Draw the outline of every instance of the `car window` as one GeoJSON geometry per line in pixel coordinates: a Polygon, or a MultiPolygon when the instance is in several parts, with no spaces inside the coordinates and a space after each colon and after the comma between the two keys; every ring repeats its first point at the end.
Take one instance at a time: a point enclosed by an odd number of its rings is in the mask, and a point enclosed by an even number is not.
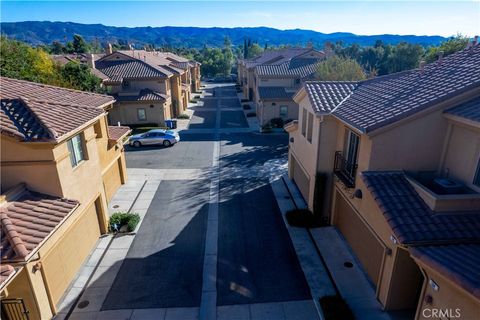
{"type": "Polygon", "coordinates": [[[157,133],[157,136],[163,136],[166,134],[164,133],[161,132],[157,133]]]}

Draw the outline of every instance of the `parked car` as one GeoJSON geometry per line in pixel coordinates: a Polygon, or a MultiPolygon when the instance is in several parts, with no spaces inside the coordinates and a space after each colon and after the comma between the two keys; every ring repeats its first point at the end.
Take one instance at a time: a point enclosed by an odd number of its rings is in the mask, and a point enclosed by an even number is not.
{"type": "Polygon", "coordinates": [[[136,147],[140,147],[146,145],[162,145],[166,147],[169,147],[180,141],[180,138],[177,132],[170,130],[154,129],[147,132],[140,134],[133,135],[129,137],[129,145],[136,147]]]}

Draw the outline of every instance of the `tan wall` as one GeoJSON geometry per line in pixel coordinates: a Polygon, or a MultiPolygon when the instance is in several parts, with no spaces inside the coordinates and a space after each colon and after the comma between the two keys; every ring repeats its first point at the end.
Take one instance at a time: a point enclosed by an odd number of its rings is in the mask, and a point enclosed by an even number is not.
{"type": "MultiPolygon", "coordinates": [[[[415,320],[422,320],[439,319],[434,317],[430,317],[432,308],[433,309],[451,310],[452,315],[451,319],[467,320],[480,319],[480,301],[469,294],[433,270],[423,265],[427,277],[425,283],[423,295],[419,301],[419,306],[415,320]],[[439,290],[435,291],[429,284],[430,278],[439,286],[439,290]],[[427,304],[425,300],[425,296],[431,296],[433,299],[431,304],[427,304]],[[456,309],[458,309],[460,317],[456,317],[456,309]]],[[[448,319],[447,316],[441,319],[448,319]]]]}
{"type": "Polygon", "coordinates": [[[170,81],[166,77],[165,79],[145,80],[125,80],[130,82],[130,87],[126,88],[120,85],[118,86],[111,86],[110,90],[112,94],[123,93],[133,93],[131,94],[137,93],[143,89],[148,89],[165,94],[170,95],[170,85],[166,83],[170,81]]]}
{"type": "Polygon", "coordinates": [[[294,120],[298,119],[298,114],[299,110],[298,106],[295,102],[291,101],[282,101],[277,100],[273,101],[263,101],[260,106],[259,110],[260,114],[257,113],[257,117],[258,117],[261,124],[268,123],[271,119],[276,118],[281,118],[285,120],[289,119],[290,120],[294,120]],[[288,106],[287,116],[280,116],[280,106],[288,106]],[[272,102],[276,104],[272,107],[272,102]]]}
{"type": "Polygon", "coordinates": [[[170,119],[170,111],[171,99],[164,103],[154,102],[156,103],[130,103],[124,102],[115,104],[114,108],[110,111],[109,116],[110,124],[115,125],[119,122],[123,125],[138,125],[148,123],[154,123],[158,125],[164,125],[166,119],[170,119]],[[139,121],[138,118],[137,109],[144,108],[146,112],[146,120],[139,121]],[[150,108],[150,104],[154,106],[153,108],[150,108]]]}
{"type": "Polygon", "coordinates": [[[32,273],[31,265],[28,265],[20,270],[13,280],[9,284],[2,292],[2,297],[9,299],[14,299],[19,298],[23,299],[26,308],[29,312],[29,316],[30,320],[37,320],[50,319],[53,314],[49,306],[47,295],[43,285],[40,272],[32,273]],[[29,280],[32,276],[33,281],[29,280]],[[37,284],[39,280],[41,284],[37,284]]]}
{"type": "Polygon", "coordinates": [[[461,181],[470,187],[480,191],[480,189],[472,184],[480,157],[480,129],[454,122],[453,121],[449,128],[449,135],[447,135],[445,160],[440,169],[443,173],[448,173],[450,177],[461,181]]]}
{"type": "Polygon", "coordinates": [[[181,114],[183,112],[184,106],[184,101],[182,98],[182,93],[181,80],[179,75],[176,75],[170,78],[171,87],[172,99],[172,105],[176,105],[177,110],[177,114],[181,114]]]}

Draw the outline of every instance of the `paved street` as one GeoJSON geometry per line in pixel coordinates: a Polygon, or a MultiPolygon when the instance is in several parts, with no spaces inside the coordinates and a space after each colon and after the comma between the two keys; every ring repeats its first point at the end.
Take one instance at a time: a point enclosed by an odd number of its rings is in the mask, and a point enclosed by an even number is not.
{"type": "Polygon", "coordinates": [[[115,209],[140,213],[143,220],[135,236],[115,237],[100,265],[101,273],[94,276],[81,300],[88,298],[103,301],[99,307],[90,305],[82,310],[77,306],[71,320],[94,315],[130,319],[242,319],[250,320],[269,319],[316,319],[317,315],[308,285],[286,228],[270,182],[285,173],[288,136],[282,133],[260,134],[249,127],[233,86],[214,85],[206,90],[198,106],[193,107],[194,113],[188,129],[180,132],[181,142],[170,148],[161,147],[125,148],[130,181],[123,188],[123,198],[115,197],[111,204],[115,209]]]}

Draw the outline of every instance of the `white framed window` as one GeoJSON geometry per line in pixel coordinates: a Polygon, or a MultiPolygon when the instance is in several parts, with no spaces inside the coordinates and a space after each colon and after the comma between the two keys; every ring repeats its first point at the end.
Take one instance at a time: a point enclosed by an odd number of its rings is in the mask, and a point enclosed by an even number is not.
{"type": "Polygon", "coordinates": [[[81,134],[78,134],[71,139],[67,141],[67,146],[70,153],[70,158],[72,167],[76,167],[81,161],[86,160],[84,149],[84,145],[83,138],[81,134]]]}
{"type": "Polygon", "coordinates": [[[473,180],[473,184],[478,187],[480,187],[480,157],[477,164],[477,167],[475,175],[473,180]]]}
{"type": "Polygon", "coordinates": [[[307,131],[307,135],[306,137],[309,142],[313,141],[312,140],[313,128],[313,114],[309,112],[308,115],[307,131]]]}
{"type": "Polygon", "coordinates": [[[345,148],[344,152],[347,163],[351,165],[355,165],[357,164],[357,160],[359,147],[359,143],[360,137],[352,131],[348,129],[347,128],[345,133],[346,133],[345,148]]]}
{"type": "Polygon", "coordinates": [[[307,115],[307,111],[306,109],[302,109],[302,118],[301,129],[301,133],[305,138],[306,136],[306,131],[307,115]]]}
{"type": "Polygon", "coordinates": [[[139,121],[143,121],[147,120],[146,111],[144,108],[141,108],[137,109],[137,117],[139,121]]]}
{"type": "Polygon", "coordinates": [[[286,117],[288,114],[288,106],[282,105],[280,107],[280,111],[279,113],[280,117],[286,117]]]}

